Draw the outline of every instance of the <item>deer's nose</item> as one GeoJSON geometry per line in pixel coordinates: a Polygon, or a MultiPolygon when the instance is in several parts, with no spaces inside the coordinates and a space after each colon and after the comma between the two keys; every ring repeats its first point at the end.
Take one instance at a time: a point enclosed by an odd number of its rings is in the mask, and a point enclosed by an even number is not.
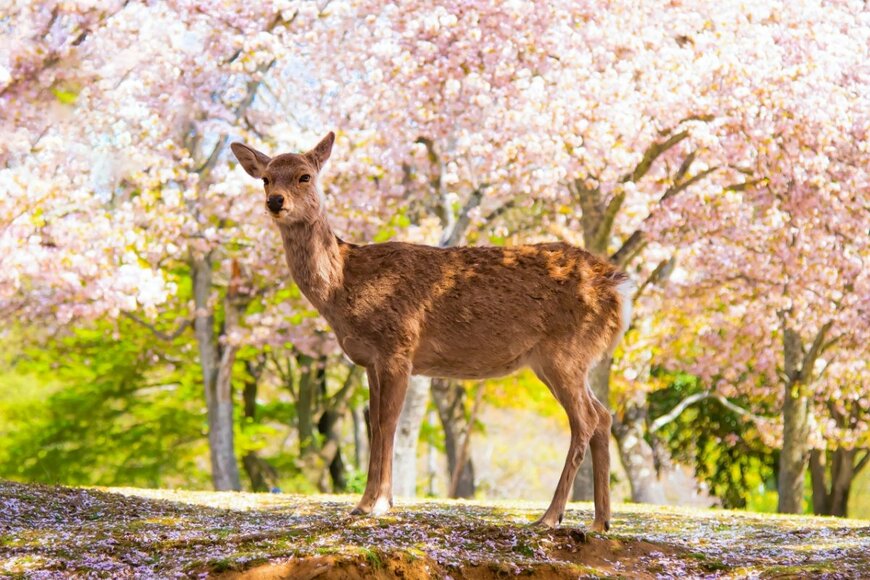
{"type": "Polygon", "coordinates": [[[276,213],[280,211],[283,205],[283,195],[269,195],[267,202],[267,207],[272,213],[276,213]]]}

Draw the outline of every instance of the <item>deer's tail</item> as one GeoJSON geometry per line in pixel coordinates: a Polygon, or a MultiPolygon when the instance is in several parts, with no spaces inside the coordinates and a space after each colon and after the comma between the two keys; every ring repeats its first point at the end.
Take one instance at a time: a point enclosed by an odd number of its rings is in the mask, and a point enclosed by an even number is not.
{"type": "Polygon", "coordinates": [[[621,271],[616,271],[611,275],[611,279],[615,284],[615,289],[619,299],[619,325],[617,330],[611,339],[607,352],[611,355],[630,325],[633,306],[633,298],[637,288],[636,284],[628,275],[621,271]]]}

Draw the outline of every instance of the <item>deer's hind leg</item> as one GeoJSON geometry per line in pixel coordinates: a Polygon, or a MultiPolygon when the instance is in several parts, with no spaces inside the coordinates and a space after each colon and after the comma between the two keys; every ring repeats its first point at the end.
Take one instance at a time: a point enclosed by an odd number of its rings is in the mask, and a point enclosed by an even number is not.
{"type": "MultiPolygon", "coordinates": [[[[532,367],[539,379],[546,384],[567,413],[571,434],[570,444],[565,464],[550,505],[543,516],[535,523],[553,528],[561,522],[576,474],[583,460],[585,452],[599,425],[600,417],[595,405],[596,401],[587,386],[588,365],[582,360],[575,360],[569,355],[554,355],[538,361],[532,367]]],[[[596,492],[598,488],[598,479],[596,478],[596,492]]],[[[601,458],[593,454],[593,459],[601,458]]],[[[596,516],[598,511],[596,500],[596,516]]]]}
{"type": "Polygon", "coordinates": [[[612,419],[610,412],[607,407],[595,398],[593,393],[593,400],[599,419],[596,429],[590,441],[590,449],[592,454],[595,512],[593,526],[594,531],[603,532],[609,530],[611,513],[610,508],[610,455],[609,448],[612,419]]]}
{"type": "Polygon", "coordinates": [[[376,364],[367,368],[370,391],[370,413],[372,437],[367,483],[363,496],[358,505],[351,513],[355,515],[372,513],[378,515],[387,511],[392,505],[392,466],[394,437],[407,389],[410,376],[410,363],[396,359],[380,364],[376,364]]]}

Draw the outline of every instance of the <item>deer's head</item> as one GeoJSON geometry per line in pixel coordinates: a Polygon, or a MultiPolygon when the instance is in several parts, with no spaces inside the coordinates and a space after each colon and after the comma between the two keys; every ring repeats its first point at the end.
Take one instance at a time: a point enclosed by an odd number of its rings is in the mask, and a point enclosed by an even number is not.
{"type": "Polygon", "coordinates": [[[330,155],[335,137],[331,131],[314,149],[303,154],[282,154],[272,158],[242,143],[232,143],[231,148],[235,156],[248,174],[263,181],[266,207],[275,222],[290,224],[303,221],[320,212],[320,195],[317,182],[318,174],[330,155]]]}

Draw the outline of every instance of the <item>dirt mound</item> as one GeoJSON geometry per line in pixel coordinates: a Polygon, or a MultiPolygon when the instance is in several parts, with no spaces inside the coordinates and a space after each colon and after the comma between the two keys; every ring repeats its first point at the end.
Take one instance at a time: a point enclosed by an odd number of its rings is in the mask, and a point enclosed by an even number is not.
{"type": "Polygon", "coordinates": [[[549,552],[550,561],[522,564],[494,560],[472,564],[466,563],[453,565],[447,562],[439,563],[427,556],[413,557],[406,553],[372,554],[368,556],[322,556],[294,558],[280,562],[259,565],[244,571],[223,572],[214,576],[223,580],[308,580],[316,578],[322,580],[402,579],[409,580],[450,577],[474,580],[493,580],[516,576],[533,576],[544,580],[617,575],[640,579],[651,579],[657,577],[650,571],[656,569],[657,560],[671,560],[679,556],[677,548],[641,541],[586,537],[584,533],[573,530],[558,530],[551,537],[554,544],[549,552]]]}

